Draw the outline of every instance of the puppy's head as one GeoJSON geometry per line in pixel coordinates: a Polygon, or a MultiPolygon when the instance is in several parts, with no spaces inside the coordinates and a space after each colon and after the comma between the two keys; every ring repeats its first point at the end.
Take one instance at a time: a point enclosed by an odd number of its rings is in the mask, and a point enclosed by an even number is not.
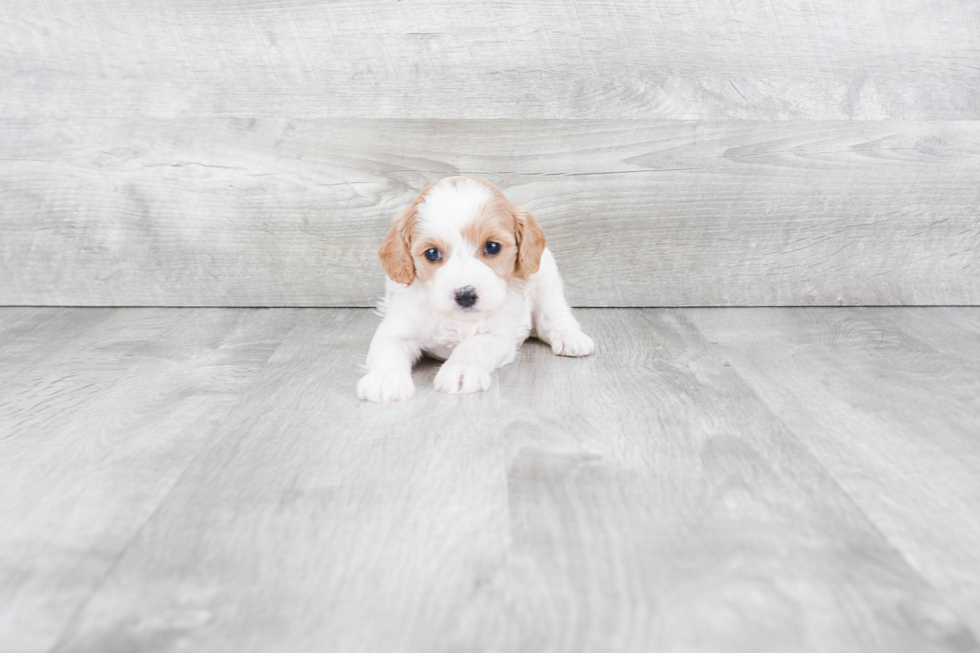
{"type": "Polygon", "coordinates": [[[543,231],[531,215],[521,207],[508,201],[499,189],[488,182],[464,177],[450,177],[437,182],[424,189],[410,206],[395,218],[391,229],[378,251],[386,274],[394,281],[406,284],[422,283],[431,308],[441,313],[462,319],[478,319],[503,305],[509,283],[516,279],[526,279],[538,269],[546,241],[543,231]]]}

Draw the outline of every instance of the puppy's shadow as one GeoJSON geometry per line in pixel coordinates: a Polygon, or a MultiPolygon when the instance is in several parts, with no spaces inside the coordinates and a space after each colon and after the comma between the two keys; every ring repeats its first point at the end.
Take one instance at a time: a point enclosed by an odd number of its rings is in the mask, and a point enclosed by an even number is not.
{"type": "Polygon", "coordinates": [[[435,377],[444,361],[439,360],[423,355],[423,357],[417,362],[413,368],[412,373],[416,385],[425,384],[431,385],[434,381],[435,377]]]}
{"type": "MultiPolygon", "coordinates": [[[[416,386],[424,384],[432,384],[440,368],[445,361],[439,360],[424,354],[412,368],[412,375],[416,386]]],[[[530,337],[522,344],[517,356],[518,362],[523,356],[533,360],[541,359],[548,360],[555,358],[552,354],[550,346],[534,337],[530,337]]],[[[508,370],[518,367],[514,364],[509,364],[494,373],[506,374],[508,370]]]]}

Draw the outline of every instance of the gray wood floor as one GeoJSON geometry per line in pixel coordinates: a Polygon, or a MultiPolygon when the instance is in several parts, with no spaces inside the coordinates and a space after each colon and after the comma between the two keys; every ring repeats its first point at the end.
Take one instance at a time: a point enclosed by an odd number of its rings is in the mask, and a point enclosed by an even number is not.
{"type": "Polygon", "coordinates": [[[976,651],[980,627],[980,308],[596,309],[577,312],[599,347],[584,360],[560,359],[532,340],[485,394],[440,396],[430,388],[437,366],[426,362],[416,371],[417,397],[402,406],[359,404],[353,389],[377,316],[359,309],[110,309],[0,308],[0,650],[6,652],[243,651],[558,651],[976,651]]]}

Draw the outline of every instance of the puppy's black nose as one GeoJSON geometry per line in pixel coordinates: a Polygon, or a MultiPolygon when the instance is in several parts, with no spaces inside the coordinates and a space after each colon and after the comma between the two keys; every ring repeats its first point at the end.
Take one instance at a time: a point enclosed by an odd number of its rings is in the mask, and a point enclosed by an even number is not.
{"type": "Polygon", "coordinates": [[[461,308],[470,308],[475,304],[478,298],[475,288],[470,286],[469,286],[455,290],[455,301],[461,308]]]}

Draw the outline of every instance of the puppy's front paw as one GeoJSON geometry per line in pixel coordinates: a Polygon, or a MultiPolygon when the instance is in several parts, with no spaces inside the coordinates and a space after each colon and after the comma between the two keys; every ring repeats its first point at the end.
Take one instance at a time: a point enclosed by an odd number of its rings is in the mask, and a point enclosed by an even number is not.
{"type": "Polygon", "coordinates": [[[491,378],[490,373],[478,367],[462,365],[457,363],[447,362],[442,365],[435,378],[434,385],[438,391],[451,394],[479,392],[487,390],[491,384],[491,378]]]}
{"type": "Polygon", "coordinates": [[[357,387],[357,395],[359,399],[371,401],[377,403],[386,403],[403,401],[414,397],[414,386],[411,374],[401,371],[383,370],[379,371],[371,371],[359,380],[357,387]]]}
{"type": "Polygon", "coordinates": [[[590,337],[580,330],[571,331],[557,334],[552,340],[551,345],[553,353],[557,355],[576,357],[586,356],[592,353],[594,349],[594,342],[590,337]]]}

